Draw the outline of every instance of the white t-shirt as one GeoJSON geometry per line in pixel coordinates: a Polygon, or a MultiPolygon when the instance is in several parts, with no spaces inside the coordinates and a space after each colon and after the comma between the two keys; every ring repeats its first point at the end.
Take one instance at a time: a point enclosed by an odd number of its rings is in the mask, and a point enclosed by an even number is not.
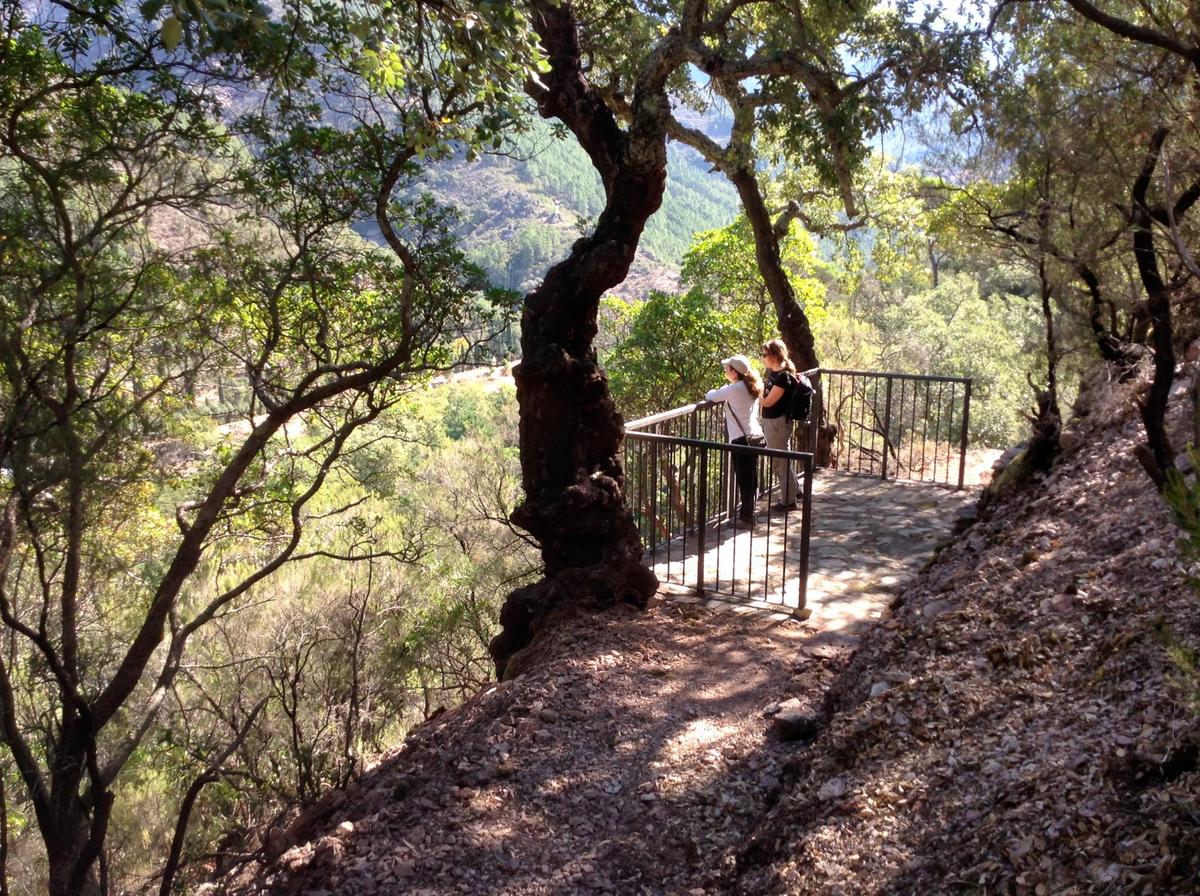
{"type": "Polygon", "coordinates": [[[725,402],[725,420],[729,441],[749,435],[762,435],[761,425],[759,419],[759,406],[758,399],[752,396],[744,381],[737,381],[707,392],[705,397],[709,402],[725,402]],[[738,420],[747,428],[747,432],[739,425],[738,420]]]}

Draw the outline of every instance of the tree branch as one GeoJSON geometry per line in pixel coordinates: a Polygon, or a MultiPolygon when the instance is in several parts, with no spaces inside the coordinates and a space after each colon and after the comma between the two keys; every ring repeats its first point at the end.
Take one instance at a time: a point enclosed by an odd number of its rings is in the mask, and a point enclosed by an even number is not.
{"type": "Polygon", "coordinates": [[[1122,37],[1135,42],[1156,46],[1182,57],[1194,65],[1200,67],[1200,51],[1171,35],[1135,24],[1100,10],[1088,0],[1064,0],[1080,14],[1091,21],[1122,37]]]}

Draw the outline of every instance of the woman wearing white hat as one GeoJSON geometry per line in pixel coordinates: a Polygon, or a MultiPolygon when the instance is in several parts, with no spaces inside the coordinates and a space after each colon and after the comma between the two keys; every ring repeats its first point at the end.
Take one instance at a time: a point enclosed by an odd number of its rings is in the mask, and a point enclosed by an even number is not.
{"type": "MultiPolygon", "coordinates": [[[[730,382],[722,387],[708,391],[705,397],[709,402],[723,402],[725,406],[725,423],[730,444],[766,444],[760,424],[758,400],[762,393],[762,382],[745,355],[738,354],[722,360],[725,375],[730,382]]],[[[757,487],[757,458],[750,453],[734,452],[733,466],[740,497],[738,524],[749,527],[754,525],[754,504],[757,487]]]]}

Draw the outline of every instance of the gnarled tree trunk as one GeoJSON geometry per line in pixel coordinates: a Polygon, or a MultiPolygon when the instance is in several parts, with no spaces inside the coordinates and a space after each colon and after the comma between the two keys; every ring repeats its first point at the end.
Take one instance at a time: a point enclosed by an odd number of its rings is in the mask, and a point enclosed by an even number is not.
{"type": "Polygon", "coordinates": [[[1037,414],[1032,420],[1032,431],[1027,454],[1033,470],[1048,470],[1061,452],[1061,416],[1058,399],[1057,384],[1057,367],[1059,356],[1051,299],[1053,290],[1047,275],[1045,256],[1039,263],[1039,275],[1041,306],[1046,337],[1047,383],[1046,390],[1039,390],[1036,394],[1037,414]]]}
{"type": "MultiPolygon", "coordinates": [[[[1136,360],[1136,355],[1131,346],[1123,342],[1115,333],[1115,324],[1107,327],[1103,319],[1104,303],[1099,279],[1088,264],[1078,263],[1075,269],[1086,286],[1090,300],[1089,313],[1089,322],[1098,350],[1105,361],[1126,368],[1132,367],[1136,360]]],[[[1110,315],[1115,317],[1112,311],[1109,303],[1110,315]]]]}
{"type": "Polygon", "coordinates": [[[1159,490],[1166,486],[1168,472],[1174,469],[1175,453],[1165,426],[1165,416],[1171,387],[1174,379],[1175,359],[1169,290],[1160,273],[1153,232],[1153,216],[1147,197],[1150,181],[1168,132],[1167,128],[1160,126],[1152,136],[1143,167],[1132,189],[1133,235],[1133,250],[1140,277],[1147,294],[1147,315],[1152,324],[1152,342],[1154,353],[1154,377],[1147,393],[1141,401],[1141,414],[1147,437],[1148,456],[1144,453],[1138,457],[1159,490]]]}
{"type": "Polygon", "coordinates": [[[511,671],[510,660],[531,642],[541,622],[556,609],[569,605],[625,602],[643,607],[658,587],[656,577],[642,562],[643,548],[631,513],[624,503],[624,475],[619,454],[625,423],[614,405],[593,347],[600,298],[605,291],[624,281],[646,221],[660,206],[666,182],[666,78],[681,62],[681,34],[673,30],[652,49],[639,75],[629,130],[624,132],[585,78],[575,22],[569,5],[536,4],[535,23],[552,67],[543,84],[529,87],[543,117],[558,117],[570,128],[598,170],[608,199],[593,234],[576,242],[568,258],[551,269],[541,286],[526,297],[522,321],[522,362],[514,369],[520,412],[520,451],[525,498],[511,518],[540,541],[546,577],[509,595],[501,613],[502,630],[490,646],[500,677],[511,671]]]}

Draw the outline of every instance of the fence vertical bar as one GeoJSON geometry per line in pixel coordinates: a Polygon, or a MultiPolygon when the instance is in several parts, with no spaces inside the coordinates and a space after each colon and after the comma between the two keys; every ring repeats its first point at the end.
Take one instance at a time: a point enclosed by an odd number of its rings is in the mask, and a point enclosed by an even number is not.
{"type": "Polygon", "coordinates": [[[666,551],[666,565],[668,578],[670,578],[673,555],[674,509],[675,505],[671,472],[677,447],[672,441],[664,446],[664,457],[660,457],[660,466],[658,474],[664,489],[663,498],[665,505],[664,511],[666,520],[667,535],[665,543],[666,551]]]}
{"type": "Polygon", "coordinates": [[[658,543],[658,538],[660,530],[658,514],[659,482],[659,472],[658,441],[651,441],[651,447],[650,468],[652,477],[650,495],[650,508],[652,523],[654,531],[652,549],[657,555],[658,543]]]}
{"type": "MultiPolygon", "coordinates": [[[[785,508],[782,519],[782,531],[780,540],[780,568],[781,572],[779,585],[780,603],[786,606],[787,572],[787,543],[790,514],[785,508]]],[[[789,457],[785,462],[785,477],[795,477],[792,461],[789,457]]],[[[767,576],[769,585],[770,565],[768,561],[767,576]]],[[[768,560],[769,560],[769,542],[768,540],[768,560]]]]}
{"type": "Polygon", "coordinates": [[[636,505],[638,510],[640,523],[639,530],[648,551],[652,549],[649,543],[651,539],[653,526],[652,520],[647,525],[647,518],[648,508],[646,502],[646,494],[645,445],[637,440],[631,440],[627,438],[624,442],[627,454],[631,444],[636,446],[637,458],[637,492],[636,505]]]}
{"type": "Polygon", "coordinates": [[[886,377],[885,404],[885,409],[883,426],[882,469],[881,478],[886,481],[888,470],[888,457],[890,438],[890,430],[892,407],[893,385],[893,379],[890,375],[886,377]]]}
{"type": "Polygon", "coordinates": [[[708,449],[703,447],[700,451],[699,476],[699,495],[698,500],[700,508],[697,542],[697,565],[695,594],[702,595],[704,587],[704,574],[706,547],[708,479],[708,449]]]}
{"type": "Polygon", "coordinates": [[[963,418],[960,445],[960,465],[958,481],[958,489],[963,490],[965,479],[965,462],[968,444],[968,432],[972,381],[968,379],[965,386],[963,418]]]}
{"type": "Polygon", "coordinates": [[[913,462],[913,452],[915,444],[917,394],[918,382],[913,380],[912,387],[911,408],[908,439],[909,441],[908,478],[912,480],[913,462]]]}
{"type": "Polygon", "coordinates": [[[813,403],[810,407],[810,416],[807,422],[809,439],[806,450],[816,456],[818,452],[819,426],[820,421],[825,414],[825,402],[824,398],[825,386],[824,379],[818,371],[810,382],[814,389],[813,403]]]}
{"type": "Polygon", "coordinates": [[[798,610],[806,609],[807,591],[807,582],[809,571],[809,546],[811,531],[812,485],[814,470],[814,455],[810,453],[804,459],[805,478],[802,501],[802,518],[800,564],[800,578],[798,592],[798,610]]]}
{"type": "MultiPolygon", "coordinates": [[[[848,378],[848,410],[847,415],[848,419],[846,441],[847,461],[846,470],[850,470],[849,457],[854,450],[855,440],[854,430],[857,425],[855,413],[856,386],[857,378],[852,373],[848,378]]],[[[855,459],[856,467],[855,472],[861,472],[861,453],[855,453],[855,459]]]]}
{"type": "MultiPolygon", "coordinates": [[[[870,429],[871,437],[871,451],[873,451],[875,434],[879,426],[878,403],[878,391],[879,383],[877,378],[873,378],[872,393],[870,401],[871,414],[873,418],[870,429]]],[[[883,437],[884,448],[882,453],[886,454],[886,436],[883,437]]],[[[867,418],[864,414],[864,427],[867,427],[867,418]]]]}
{"type": "Polygon", "coordinates": [[[936,484],[937,478],[937,466],[940,455],[940,446],[938,440],[940,433],[940,423],[945,403],[944,399],[945,383],[939,380],[939,393],[936,405],[937,411],[937,419],[935,423],[934,430],[935,441],[934,444],[934,461],[932,474],[933,480],[936,484]]]}

